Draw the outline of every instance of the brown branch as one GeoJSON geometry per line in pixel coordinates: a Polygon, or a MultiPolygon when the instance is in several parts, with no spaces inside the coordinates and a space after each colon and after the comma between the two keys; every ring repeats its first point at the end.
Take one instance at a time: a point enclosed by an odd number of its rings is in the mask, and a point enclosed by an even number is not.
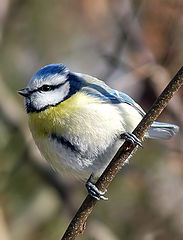
{"type": "MultiPolygon", "coordinates": [[[[155,102],[151,108],[138,125],[133,132],[140,140],[143,137],[145,133],[154,121],[155,121],[162,111],[165,108],[175,92],[180,88],[183,83],[183,67],[182,67],[168,85],[155,102]]],[[[96,185],[100,190],[104,191],[109,185],[115,176],[121,168],[126,160],[134,150],[135,146],[129,145],[129,143],[125,141],[114,157],[97,182],[96,185]]],[[[97,201],[97,200],[88,195],[84,201],[74,217],[71,222],[61,240],[72,240],[76,238],[80,233],[84,231],[86,223],[88,217],[92,211],[97,201]]]]}

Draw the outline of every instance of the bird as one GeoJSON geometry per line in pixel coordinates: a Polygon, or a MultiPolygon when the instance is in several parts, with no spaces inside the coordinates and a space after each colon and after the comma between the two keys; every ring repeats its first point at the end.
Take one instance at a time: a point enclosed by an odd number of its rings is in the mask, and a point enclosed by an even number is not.
{"type": "MultiPolygon", "coordinates": [[[[94,184],[93,179],[97,179],[102,173],[125,140],[142,147],[141,141],[132,133],[145,114],[144,110],[130,97],[125,93],[112,89],[102,81],[89,75],[70,71],[70,69],[61,63],[57,63],[44,66],[33,75],[26,88],[19,90],[18,93],[24,97],[25,107],[28,117],[29,126],[34,140],[44,158],[59,172],[73,175],[82,179],[88,179],[86,182],[86,187],[90,195],[98,200],[101,199],[108,200],[104,195],[106,193],[101,191],[94,184]]],[[[155,139],[169,139],[178,132],[179,126],[170,123],[154,122],[146,133],[144,137],[155,139]]]]}

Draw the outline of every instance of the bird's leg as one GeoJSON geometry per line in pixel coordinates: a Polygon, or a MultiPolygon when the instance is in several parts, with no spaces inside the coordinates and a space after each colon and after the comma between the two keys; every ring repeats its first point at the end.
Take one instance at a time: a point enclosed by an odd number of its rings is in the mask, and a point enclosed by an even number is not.
{"type": "Polygon", "coordinates": [[[100,191],[95,185],[92,181],[93,179],[93,174],[91,174],[85,185],[89,194],[94,198],[98,200],[102,199],[103,200],[108,200],[108,198],[103,196],[107,191],[108,190],[102,191],[100,191]]]}
{"type": "Polygon", "coordinates": [[[121,139],[123,139],[133,144],[136,144],[142,148],[143,148],[141,141],[137,138],[134,134],[126,132],[126,133],[121,134],[121,139]]]}

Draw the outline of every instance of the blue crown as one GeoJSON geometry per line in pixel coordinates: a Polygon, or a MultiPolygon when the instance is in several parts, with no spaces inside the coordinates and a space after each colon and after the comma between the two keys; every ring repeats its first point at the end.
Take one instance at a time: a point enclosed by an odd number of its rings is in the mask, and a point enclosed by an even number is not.
{"type": "Polygon", "coordinates": [[[61,64],[52,64],[45,66],[35,73],[33,77],[34,78],[40,79],[41,78],[47,78],[48,76],[58,74],[63,75],[67,75],[69,71],[69,70],[65,65],[61,64]]]}

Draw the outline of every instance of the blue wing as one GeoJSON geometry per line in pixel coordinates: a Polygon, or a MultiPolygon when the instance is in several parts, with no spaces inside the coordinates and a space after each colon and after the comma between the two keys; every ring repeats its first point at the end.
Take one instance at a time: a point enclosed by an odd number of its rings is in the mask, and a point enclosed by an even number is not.
{"type": "Polygon", "coordinates": [[[126,94],[113,89],[108,86],[102,81],[90,76],[82,74],[83,75],[81,75],[84,80],[82,86],[82,91],[86,92],[86,93],[99,98],[102,102],[107,103],[116,104],[125,103],[130,105],[133,107],[143,116],[145,115],[145,113],[141,107],[130,97],[126,94]]]}
{"type": "MultiPolygon", "coordinates": [[[[83,91],[90,95],[95,96],[105,103],[117,104],[124,103],[128,104],[133,107],[140,113],[142,117],[146,114],[145,113],[141,107],[130,97],[126,94],[122,92],[112,89],[104,83],[104,82],[97,79],[88,75],[82,74],[76,74],[75,77],[81,80],[82,83],[80,85],[80,91],[83,91]]],[[[179,131],[179,127],[173,124],[164,123],[158,122],[154,122],[148,131],[146,135],[146,136],[150,138],[161,139],[168,139],[172,137],[173,135],[179,131]]]]}

